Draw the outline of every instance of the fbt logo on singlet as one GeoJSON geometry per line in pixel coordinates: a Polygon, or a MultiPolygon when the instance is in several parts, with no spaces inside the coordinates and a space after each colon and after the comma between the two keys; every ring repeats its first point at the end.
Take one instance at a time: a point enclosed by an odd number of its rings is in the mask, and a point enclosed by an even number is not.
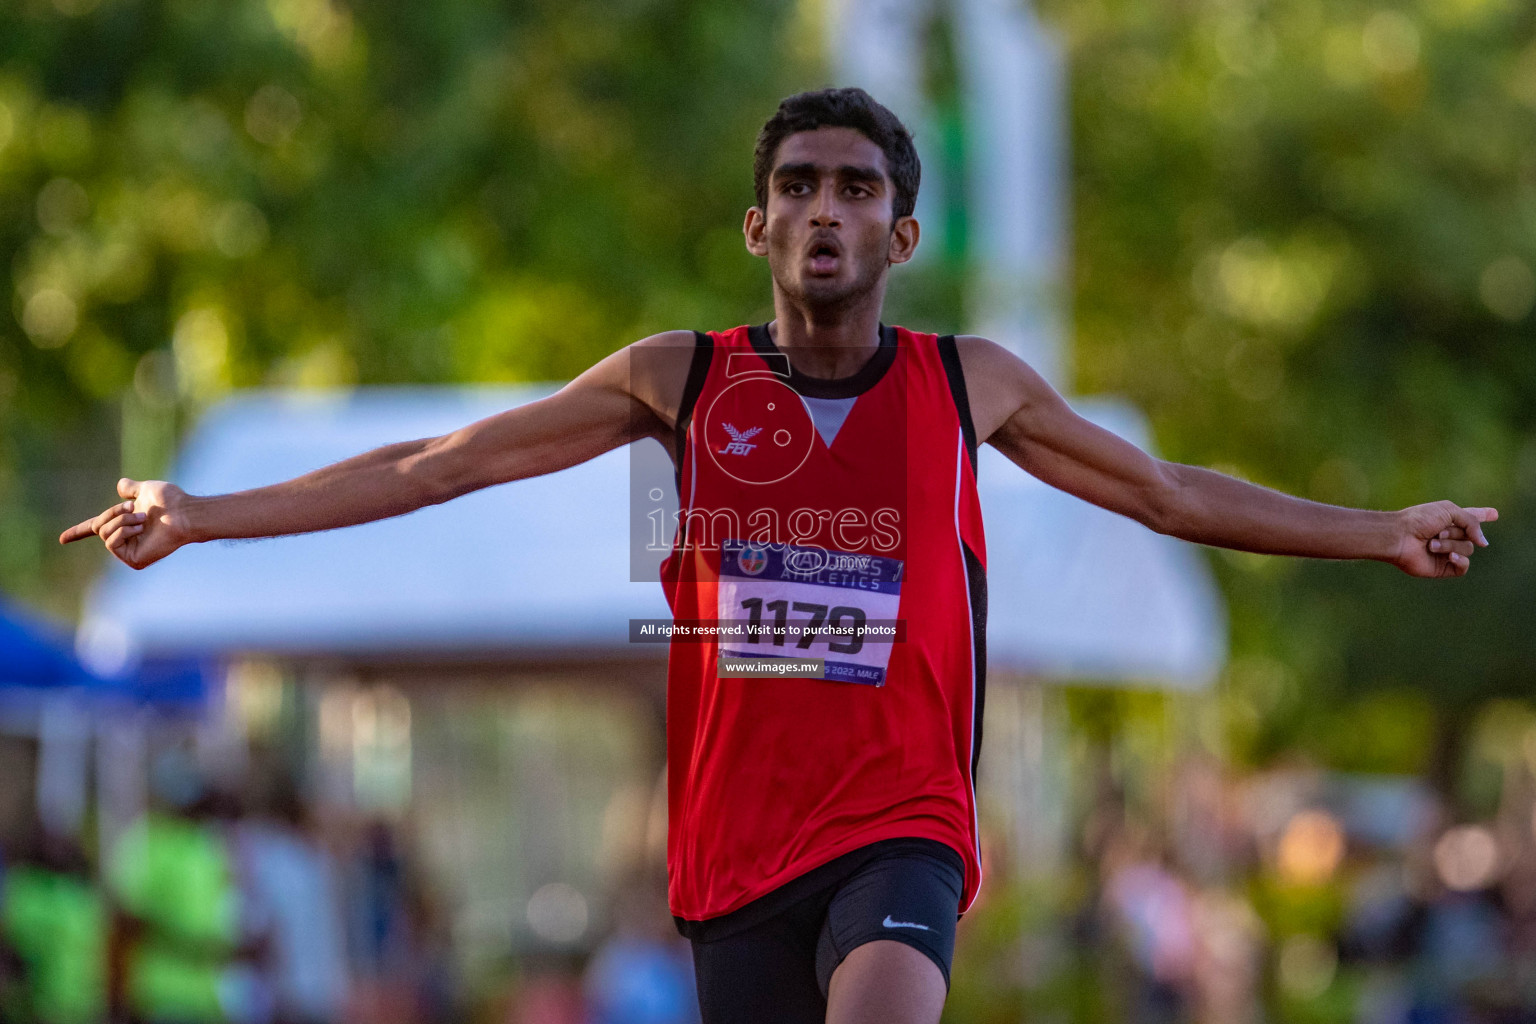
{"type": "Polygon", "coordinates": [[[765,370],[757,357],[743,355],[727,378],[734,378],[709,404],[702,417],[705,445],[716,467],[743,484],[768,485],[784,482],[803,466],[814,442],[815,429],[812,417],[799,394],[774,372],[765,370]]]}
{"type": "Polygon", "coordinates": [[[823,679],[883,686],[897,628],[903,565],[898,559],[794,545],[758,544],[731,538],[721,544],[718,590],[718,622],[722,631],[719,654],[723,657],[754,658],[821,658],[823,679]]]}

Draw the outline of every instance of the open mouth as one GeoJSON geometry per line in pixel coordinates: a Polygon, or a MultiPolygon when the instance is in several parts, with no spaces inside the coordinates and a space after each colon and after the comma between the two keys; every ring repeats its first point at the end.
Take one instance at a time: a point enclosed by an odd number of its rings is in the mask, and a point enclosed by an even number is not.
{"type": "Polygon", "coordinates": [[[820,241],[812,245],[809,251],[811,270],[815,273],[835,273],[837,269],[840,255],[839,246],[829,241],[820,241]]]}

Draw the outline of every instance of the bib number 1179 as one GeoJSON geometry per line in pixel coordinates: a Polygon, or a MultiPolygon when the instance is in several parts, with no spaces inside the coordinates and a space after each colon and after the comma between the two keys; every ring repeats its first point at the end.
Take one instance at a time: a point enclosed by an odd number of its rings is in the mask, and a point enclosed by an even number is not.
{"type": "Polygon", "coordinates": [[[788,612],[809,613],[809,620],[794,623],[799,637],[794,646],[798,649],[809,650],[815,642],[824,626],[831,626],[826,648],[831,652],[843,654],[857,654],[864,645],[863,632],[867,617],[862,609],[849,605],[831,605],[782,599],[765,602],[760,596],[740,601],[740,607],[749,613],[747,632],[749,643],[762,642],[763,614],[765,608],[774,618],[768,632],[773,646],[783,647],[790,632],[788,612]]]}
{"type": "Polygon", "coordinates": [[[894,639],[893,627],[898,616],[904,564],[901,560],[883,556],[788,545],[755,544],[737,539],[722,542],[716,611],[723,630],[719,655],[755,659],[784,659],[821,664],[809,677],[876,686],[884,685],[894,639]]]}

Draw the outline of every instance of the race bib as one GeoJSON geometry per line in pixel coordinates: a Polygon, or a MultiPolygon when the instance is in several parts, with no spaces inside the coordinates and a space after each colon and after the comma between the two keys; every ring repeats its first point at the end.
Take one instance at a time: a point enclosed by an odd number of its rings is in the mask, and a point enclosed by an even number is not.
{"type": "Polygon", "coordinates": [[[904,563],[898,559],[792,545],[754,544],[739,540],[722,541],[718,590],[719,655],[725,659],[820,659],[820,679],[883,686],[896,632],[904,563]]]}

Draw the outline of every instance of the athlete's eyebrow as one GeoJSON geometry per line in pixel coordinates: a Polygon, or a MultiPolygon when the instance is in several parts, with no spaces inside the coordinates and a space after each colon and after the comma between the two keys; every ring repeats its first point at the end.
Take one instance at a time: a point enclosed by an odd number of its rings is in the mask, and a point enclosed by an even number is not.
{"type": "MultiPolygon", "coordinates": [[[[837,167],[835,173],[839,179],[879,184],[884,183],[884,174],[876,167],[844,164],[837,167]]],[[[822,172],[822,167],[812,162],[797,163],[780,165],[774,169],[772,176],[773,180],[815,178],[822,172]]]]}
{"type": "Polygon", "coordinates": [[[772,175],[773,179],[796,178],[815,178],[818,173],[818,166],[810,161],[792,164],[783,164],[776,167],[772,175]]]}
{"type": "Polygon", "coordinates": [[[841,179],[879,184],[883,184],[885,177],[881,171],[873,167],[849,165],[843,165],[838,168],[837,174],[841,179]]]}

